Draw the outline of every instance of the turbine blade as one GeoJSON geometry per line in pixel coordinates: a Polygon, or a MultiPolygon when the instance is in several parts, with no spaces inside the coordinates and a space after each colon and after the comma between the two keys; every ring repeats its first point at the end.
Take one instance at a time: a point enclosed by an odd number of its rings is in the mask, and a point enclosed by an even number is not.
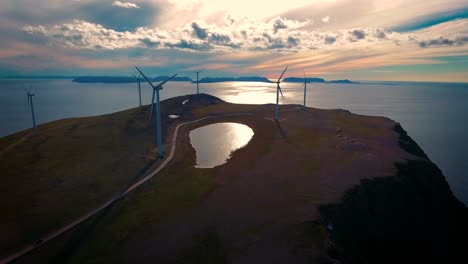
{"type": "Polygon", "coordinates": [[[170,77],[164,81],[161,82],[155,86],[155,89],[159,88],[164,84],[175,77],[176,76],[178,75],[176,74],[174,74],[174,75],[170,77]]]}
{"type": "Polygon", "coordinates": [[[287,65],[286,67],[278,79],[277,83],[278,82],[279,83],[282,77],[286,71],[288,67],[287,65]]]}
{"type": "Polygon", "coordinates": [[[283,100],[284,102],[284,97],[280,86],[279,85],[278,83],[278,88],[281,94],[283,100]]]}
{"type": "Polygon", "coordinates": [[[150,85],[153,89],[157,89],[155,87],[151,82],[143,73],[139,68],[135,66],[135,67],[138,71],[150,85]]]}

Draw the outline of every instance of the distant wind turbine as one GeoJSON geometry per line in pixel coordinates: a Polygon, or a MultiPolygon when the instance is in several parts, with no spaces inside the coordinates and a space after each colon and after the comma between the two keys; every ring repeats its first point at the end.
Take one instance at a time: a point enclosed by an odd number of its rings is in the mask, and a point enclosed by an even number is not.
{"type": "Polygon", "coordinates": [[[201,71],[197,71],[196,73],[197,77],[197,83],[196,81],[197,85],[197,94],[199,94],[199,73],[201,73],[201,71]]]}
{"type": "Polygon", "coordinates": [[[286,71],[288,67],[287,65],[286,67],[280,76],[277,81],[277,86],[276,101],[275,116],[274,118],[277,122],[279,119],[279,95],[281,92],[281,95],[284,101],[284,97],[282,91],[280,87],[280,82],[282,77],[286,71]]]}
{"type": "Polygon", "coordinates": [[[160,106],[160,99],[159,90],[163,89],[162,85],[164,84],[176,76],[178,74],[175,74],[164,81],[161,82],[155,86],[152,83],[137,66],[136,68],[137,70],[150,85],[153,89],[152,99],[151,104],[151,109],[150,120],[152,120],[152,115],[154,106],[154,102],[155,92],[156,94],[156,113],[157,117],[156,119],[157,123],[156,128],[157,126],[157,142],[158,158],[163,158],[164,153],[163,149],[162,138],[161,119],[160,106]]]}
{"type": "Polygon", "coordinates": [[[138,77],[137,75],[133,75],[133,76],[137,81],[137,85],[139,96],[139,106],[141,109],[142,104],[141,103],[141,79],[142,81],[141,76],[141,74],[138,74],[138,77]]]}
{"type": "Polygon", "coordinates": [[[35,117],[33,101],[32,97],[36,94],[31,93],[32,87],[31,89],[31,85],[29,91],[27,91],[24,87],[24,89],[27,95],[28,99],[28,108],[32,109],[31,110],[32,117],[33,129],[37,128],[36,127],[35,117]]]}
{"type": "Polygon", "coordinates": [[[307,86],[307,80],[305,70],[304,72],[304,104],[303,102],[304,106],[305,108],[306,106],[306,102],[307,86]]]}

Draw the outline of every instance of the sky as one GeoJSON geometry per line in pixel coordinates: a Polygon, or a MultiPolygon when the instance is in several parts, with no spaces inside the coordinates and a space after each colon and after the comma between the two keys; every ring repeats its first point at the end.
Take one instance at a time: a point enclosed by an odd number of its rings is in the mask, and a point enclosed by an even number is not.
{"type": "Polygon", "coordinates": [[[135,73],[134,66],[139,66],[150,76],[174,74],[193,77],[195,71],[203,70],[203,75],[211,77],[230,76],[265,76],[272,79],[278,78],[285,66],[289,66],[285,77],[299,76],[318,77],[329,79],[459,82],[468,82],[468,0],[291,0],[283,1],[261,0],[194,0],[134,0],[130,1],[92,0],[1,0],[0,5],[0,77],[16,75],[51,76],[112,75],[126,76],[135,73]]]}

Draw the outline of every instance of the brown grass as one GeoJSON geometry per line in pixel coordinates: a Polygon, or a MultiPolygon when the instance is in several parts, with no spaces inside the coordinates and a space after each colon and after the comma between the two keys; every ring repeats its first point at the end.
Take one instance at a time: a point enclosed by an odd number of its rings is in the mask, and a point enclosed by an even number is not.
{"type": "MultiPolygon", "coordinates": [[[[61,262],[151,262],[156,258],[160,263],[176,261],[189,248],[196,237],[203,237],[207,230],[217,238],[213,248],[222,248],[230,262],[246,262],[260,258],[263,262],[296,260],[300,263],[322,255],[324,231],[317,227],[307,227],[307,223],[317,217],[317,205],[337,201],[345,190],[359,183],[362,178],[392,173],[394,161],[411,156],[398,147],[398,135],[392,130],[395,122],[384,118],[358,116],[337,110],[297,109],[293,106],[281,106],[282,110],[293,109],[280,113],[280,122],[285,138],[274,121],[266,119],[272,117],[275,105],[238,105],[216,102],[211,97],[192,97],[187,106],[179,107],[186,96],[166,100],[161,112],[180,115],[179,119],[162,118],[166,128],[164,135],[171,135],[176,124],[206,116],[234,113],[252,113],[254,116],[239,116],[219,117],[188,125],[179,131],[177,152],[173,160],[162,173],[113,207],[95,222],[92,230],[77,243],[68,236],[63,237],[63,245],[52,244],[35,253],[23,259],[26,263],[34,259],[50,259],[51,254],[61,262]],[[255,134],[247,146],[235,152],[227,163],[212,169],[194,169],[195,154],[188,137],[189,130],[215,122],[236,122],[245,124],[252,128],[255,134]],[[346,137],[355,139],[364,144],[366,148],[349,148],[346,137]],[[291,241],[296,238],[315,252],[294,249],[299,244],[291,241]],[[319,239],[305,239],[303,231],[316,234],[319,239]]],[[[9,184],[13,188],[3,197],[14,197],[14,206],[9,206],[10,217],[1,225],[15,230],[8,238],[22,237],[14,243],[2,241],[9,251],[31,238],[36,239],[43,232],[71,219],[134,180],[151,161],[142,157],[150,155],[154,138],[151,127],[145,125],[146,112],[134,109],[107,116],[59,121],[48,133],[44,126],[38,135],[15,151],[15,157],[1,163],[2,168],[11,167],[9,184]],[[35,213],[44,217],[46,221],[14,223],[18,220],[35,213]],[[33,167],[28,167],[23,159],[33,163],[33,167]]],[[[71,237],[80,235],[77,230],[71,237]]]]}

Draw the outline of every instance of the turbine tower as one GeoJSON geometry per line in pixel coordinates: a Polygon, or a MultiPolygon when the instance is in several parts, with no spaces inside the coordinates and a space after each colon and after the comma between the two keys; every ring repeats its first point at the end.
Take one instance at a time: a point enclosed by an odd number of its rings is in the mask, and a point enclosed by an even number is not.
{"type": "Polygon", "coordinates": [[[164,81],[161,82],[155,86],[152,83],[143,73],[137,66],[136,68],[137,70],[150,85],[153,89],[152,99],[151,104],[151,112],[150,119],[151,121],[154,106],[154,102],[155,92],[156,94],[156,113],[157,117],[156,119],[157,123],[156,128],[157,146],[158,154],[158,158],[163,158],[164,154],[162,140],[161,118],[160,107],[160,98],[159,91],[163,89],[162,85],[164,84],[176,76],[178,74],[175,74],[164,81]]]}
{"type": "Polygon", "coordinates": [[[277,122],[279,119],[279,95],[281,92],[281,95],[284,101],[284,97],[282,91],[280,87],[280,82],[282,77],[286,71],[288,67],[287,65],[286,67],[280,76],[277,81],[277,86],[276,99],[276,103],[275,114],[274,118],[277,122]]]}
{"type": "Polygon", "coordinates": [[[305,108],[306,106],[306,102],[307,86],[307,80],[306,75],[304,70],[304,102],[303,104],[305,108]]]}
{"type": "Polygon", "coordinates": [[[30,87],[29,91],[26,91],[26,89],[24,89],[27,95],[28,99],[28,108],[32,109],[31,110],[32,120],[33,125],[33,129],[37,128],[36,127],[35,116],[34,110],[33,101],[32,97],[36,94],[31,93],[32,88],[30,87]]]}
{"type": "Polygon", "coordinates": [[[202,71],[198,71],[196,72],[197,78],[197,94],[199,94],[199,73],[202,71]]]}
{"type": "Polygon", "coordinates": [[[138,77],[137,75],[133,75],[133,76],[137,81],[137,85],[139,96],[139,106],[141,109],[142,104],[141,103],[141,79],[142,81],[141,76],[141,74],[138,74],[138,77]]]}

